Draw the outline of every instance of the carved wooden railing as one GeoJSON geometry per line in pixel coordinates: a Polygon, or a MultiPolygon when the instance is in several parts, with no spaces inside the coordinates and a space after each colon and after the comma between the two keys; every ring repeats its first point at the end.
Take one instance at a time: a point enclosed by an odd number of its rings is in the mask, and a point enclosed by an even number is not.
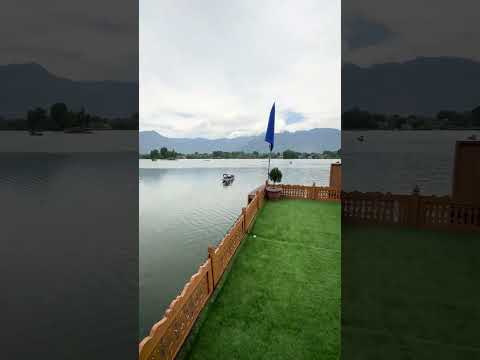
{"type": "Polygon", "coordinates": [[[385,194],[379,193],[366,193],[355,192],[351,193],[342,193],[342,217],[347,221],[378,224],[409,224],[409,209],[409,195],[394,195],[389,193],[385,194]]]}
{"type": "Polygon", "coordinates": [[[257,191],[258,203],[257,205],[258,209],[259,209],[263,208],[265,200],[265,187],[263,186],[257,191]]]}
{"type": "Polygon", "coordinates": [[[163,319],[156,323],[152,328],[149,335],[139,344],[139,359],[158,360],[169,360],[174,359],[194,324],[203,307],[213,291],[213,275],[212,271],[211,260],[207,259],[200,267],[197,273],[192,276],[190,280],[185,286],[182,292],[170,305],[166,311],[163,319]]]}
{"type": "Polygon", "coordinates": [[[299,185],[277,184],[273,186],[282,190],[281,194],[282,198],[295,199],[303,199],[316,200],[329,201],[327,200],[339,201],[341,193],[340,189],[332,187],[307,186],[299,185]]]}
{"type": "Polygon", "coordinates": [[[244,216],[245,230],[245,232],[248,232],[251,228],[253,226],[253,222],[258,209],[258,201],[259,197],[258,193],[250,203],[249,203],[247,207],[242,209],[242,212],[244,216]]]}
{"type": "Polygon", "coordinates": [[[209,247],[208,249],[210,258],[212,262],[214,287],[218,284],[231,259],[235,253],[242,240],[245,235],[244,224],[244,215],[242,214],[237,220],[234,225],[217,247],[209,247]]]}
{"type": "Polygon", "coordinates": [[[426,227],[430,227],[464,229],[480,229],[480,204],[475,205],[463,203],[455,202],[449,197],[440,197],[431,196],[427,197],[421,197],[419,200],[419,216],[418,220],[419,224],[426,227]]]}
{"type": "Polygon", "coordinates": [[[349,193],[343,192],[341,196],[342,206],[342,221],[357,223],[375,224],[398,225],[435,228],[480,229],[480,205],[468,204],[456,202],[449,197],[423,196],[417,194],[407,195],[399,195],[387,193],[369,193],[353,192],[349,193]]]}

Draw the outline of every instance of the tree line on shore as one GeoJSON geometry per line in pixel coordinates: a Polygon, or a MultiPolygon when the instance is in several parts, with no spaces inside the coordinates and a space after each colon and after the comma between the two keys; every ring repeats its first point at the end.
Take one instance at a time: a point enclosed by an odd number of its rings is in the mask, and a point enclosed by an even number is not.
{"type": "MultiPolygon", "coordinates": [[[[199,153],[197,152],[189,154],[178,153],[174,149],[170,150],[163,146],[160,150],[157,149],[151,150],[149,154],[141,154],[140,159],[163,160],[188,159],[261,159],[268,158],[269,154],[267,153],[259,153],[258,151],[248,152],[241,151],[235,152],[214,151],[210,153],[199,153]]],[[[295,159],[336,159],[340,158],[340,149],[337,151],[324,151],[321,153],[316,153],[298,152],[291,150],[286,150],[282,152],[272,152],[272,158],[295,159]]]]}
{"type": "Polygon", "coordinates": [[[88,128],[96,130],[138,130],[138,113],[133,114],[129,117],[121,118],[107,118],[87,113],[83,107],[78,111],[69,110],[65,103],[54,103],[48,110],[41,107],[37,107],[27,111],[25,118],[8,119],[10,120],[0,118],[0,130],[27,130],[31,132],[46,130],[51,131],[62,131],[69,128],[88,128]]]}
{"type": "Polygon", "coordinates": [[[396,114],[390,115],[374,113],[356,108],[346,111],[342,115],[342,130],[378,129],[381,130],[424,130],[447,129],[471,129],[480,128],[480,106],[479,106],[470,111],[461,112],[450,110],[444,110],[440,111],[434,116],[410,115],[406,116],[396,114]]]}

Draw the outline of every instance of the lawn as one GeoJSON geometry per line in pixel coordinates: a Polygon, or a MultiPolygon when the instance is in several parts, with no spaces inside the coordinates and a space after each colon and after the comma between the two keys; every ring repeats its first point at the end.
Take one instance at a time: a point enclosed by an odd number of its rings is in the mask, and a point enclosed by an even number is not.
{"type": "Polygon", "coordinates": [[[303,200],[283,200],[275,202],[267,202],[258,216],[252,231],[239,251],[218,295],[208,308],[205,319],[192,340],[190,350],[185,358],[192,360],[281,359],[340,359],[340,203],[303,200]]]}
{"type": "Polygon", "coordinates": [[[404,228],[343,225],[342,233],[342,359],[480,359],[480,235],[472,233],[453,233],[404,228]]]}

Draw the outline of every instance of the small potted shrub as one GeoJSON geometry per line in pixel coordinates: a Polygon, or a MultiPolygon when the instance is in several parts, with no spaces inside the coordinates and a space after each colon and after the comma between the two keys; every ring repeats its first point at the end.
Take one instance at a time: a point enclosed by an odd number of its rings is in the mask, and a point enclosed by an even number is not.
{"type": "MultiPolygon", "coordinates": [[[[276,200],[280,199],[281,193],[281,189],[274,186],[268,186],[268,184],[266,188],[267,198],[270,200],[276,200]]],[[[281,182],[282,177],[282,173],[279,169],[275,167],[270,171],[269,176],[269,180],[273,181],[274,185],[281,182]]]]}

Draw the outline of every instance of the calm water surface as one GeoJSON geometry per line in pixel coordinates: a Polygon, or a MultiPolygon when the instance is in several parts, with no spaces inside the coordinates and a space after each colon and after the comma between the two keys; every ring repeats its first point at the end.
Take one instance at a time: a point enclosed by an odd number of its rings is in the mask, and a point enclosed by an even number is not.
{"type": "MultiPolygon", "coordinates": [[[[208,245],[214,245],[219,242],[241,212],[241,208],[246,205],[248,192],[265,182],[267,167],[267,160],[235,160],[190,160],[162,161],[140,160],[139,183],[140,208],[139,212],[140,232],[140,336],[145,336],[156,321],[160,320],[167,306],[181,290],[186,282],[206,257],[208,245]],[[235,173],[235,180],[231,186],[223,186],[221,180],[223,173],[235,173]]],[[[334,160],[291,160],[272,160],[272,165],[280,168],[283,173],[282,183],[311,185],[314,181],[317,185],[327,185],[329,180],[330,163],[334,160]]]]}
{"type": "Polygon", "coordinates": [[[476,134],[480,140],[480,131],[342,131],[343,189],[347,191],[373,191],[399,193],[411,193],[415,185],[419,186],[423,194],[446,195],[451,193],[455,146],[456,140],[466,140],[469,135],[476,134]],[[363,143],[356,139],[361,135],[365,136],[363,143]]]}
{"type": "Polygon", "coordinates": [[[138,182],[137,153],[0,153],[0,206],[1,220],[0,282],[2,286],[0,303],[5,311],[2,315],[3,340],[7,344],[16,344],[17,354],[4,353],[2,358],[100,359],[134,357],[137,349],[130,354],[125,354],[125,344],[129,344],[138,334],[138,323],[132,309],[138,308],[138,232],[137,224],[138,202],[138,182]],[[21,333],[10,330],[19,328],[22,323],[25,331],[21,333]],[[51,347],[52,338],[57,339],[55,347],[51,347]]]}

